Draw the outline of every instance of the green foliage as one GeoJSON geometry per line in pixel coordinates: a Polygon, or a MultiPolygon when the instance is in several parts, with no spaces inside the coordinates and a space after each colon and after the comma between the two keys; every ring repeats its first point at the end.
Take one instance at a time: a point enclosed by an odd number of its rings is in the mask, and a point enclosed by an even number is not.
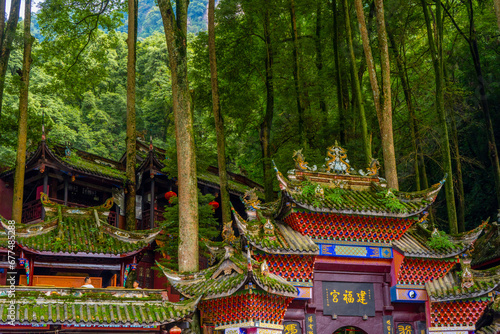
{"type": "Polygon", "coordinates": [[[449,239],[448,235],[443,231],[439,231],[439,233],[433,233],[431,237],[427,242],[428,246],[434,249],[439,250],[453,249],[457,247],[449,240],[449,239]]]}
{"type": "Polygon", "coordinates": [[[378,195],[378,201],[382,202],[384,206],[388,209],[393,212],[397,212],[404,213],[408,211],[408,210],[402,202],[394,195],[395,189],[389,189],[380,192],[376,195],[378,195]]]}
{"type": "MultiPolygon", "coordinates": [[[[160,260],[161,264],[169,268],[176,270],[178,269],[178,255],[179,229],[179,213],[178,198],[176,197],[170,199],[171,205],[165,208],[165,212],[164,214],[165,220],[161,222],[161,226],[164,232],[163,246],[157,248],[157,251],[167,254],[169,258],[160,260]]],[[[204,195],[203,196],[199,190],[198,195],[199,207],[198,205],[199,221],[199,230],[198,234],[200,250],[200,254],[208,257],[209,255],[203,242],[203,240],[214,240],[219,234],[219,225],[212,208],[208,203],[214,200],[214,196],[210,194],[204,195]]]]}
{"type": "Polygon", "coordinates": [[[346,192],[341,188],[338,187],[328,191],[329,192],[325,195],[326,199],[327,199],[335,204],[339,205],[342,204],[343,200],[342,199],[342,195],[346,192]]]}

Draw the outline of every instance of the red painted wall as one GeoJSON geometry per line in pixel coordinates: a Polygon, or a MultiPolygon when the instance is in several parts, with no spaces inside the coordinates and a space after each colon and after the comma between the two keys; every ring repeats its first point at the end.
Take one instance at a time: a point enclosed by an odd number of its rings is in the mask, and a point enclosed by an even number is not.
{"type": "Polygon", "coordinates": [[[6,183],[2,180],[0,180],[0,215],[7,219],[11,218],[12,205],[13,195],[13,186],[12,184],[8,184],[8,188],[6,183]]]}

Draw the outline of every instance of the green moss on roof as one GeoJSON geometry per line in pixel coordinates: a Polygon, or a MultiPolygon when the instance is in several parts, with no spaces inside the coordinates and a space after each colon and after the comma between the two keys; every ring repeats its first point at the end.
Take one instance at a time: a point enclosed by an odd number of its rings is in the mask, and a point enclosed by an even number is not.
{"type": "MultiPolygon", "coordinates": [[[[217,188],[220,184],[220,180],[219,176],[212,174],[208,172],[203,172],[205,173],[198,173],[198,176],[197,174],[199,180],[204,181],[217,186],[217,188]]],[[[243,194],[251,188],[247,186],[232,180],[228,180],[228,185],[229,189],[240,194],[243,194]]],[[[261,192],[257,192],[257,194],[260,198],[264,198],[264,196],[261,192]]]]}
{"type": "Polygon", "coordinates": [[[114,168],[96,163],[79,157],[76,153],[72,152],[70,156],[60,157],[62,161],[75,168],[83,171],[106,176],[117,179],[123,180],[127,179],[126,178],[125,172],[114,168]]]}
{"type": "Polygon", "coordinates": [[[86,217],[64,217],[63,222],[59,222],[58,228],[43,234],[18,238],[17,241],[22,245],[31,249],[39,251],[62,252],[75,253],[79,252],[92,253],[117,254],[122,254],[139,250],[147,246],[146,242],[140,241],[133,243],[119,240],[105,233],[101,233],[96,224],[95,220],[88,216],[86,217]]]}

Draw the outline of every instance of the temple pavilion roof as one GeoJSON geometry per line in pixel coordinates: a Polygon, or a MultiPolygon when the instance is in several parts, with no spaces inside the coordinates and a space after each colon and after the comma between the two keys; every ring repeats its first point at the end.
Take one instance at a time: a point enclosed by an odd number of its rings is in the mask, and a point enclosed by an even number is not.
{"type": "Polygon", "coordinates": [[[484,297],[486,301],[491,299],[491,294],[500,284],[500,266],[486,270],[474,270],[470,268],[470,260],[464,259],[460,259],[461,271],[455,270],[450,272],[445,276],[426,283],[425,287],[429,296],[432,301],[442,302],[447,301],[457,301],[467,299],[484,297]]]}
{"type": "Polygon", "coordinates": [[[491,263],[497,263],[500,259],[500,227],[497,222],[491,222],[484,230],[484,234],[476,242],[474,251],[472,255],[473,257],[472,266],[476,268],[476,267],[483,266],[487,265],[491,263]]]}
{"type": "Polygon", "coordinates": [[[262,290],[270,294],[287,297],[297,297],[297,291],[295,287],[279,276],[270,273],[266,263],[264,262],[260,263],[252,259],[248,251],[246,255],[230,246],[226,244],[224,256],[217,265],[200,271],[196,273],[182,274],[177,273],[158,264],[168,279],[171,285],[183,295],[189,298],[201,296],[203,300],[211,299],[230,296],[240,290],[253,289],[262,290]]]}
{"type": "Polygon", "coordinates": [[[392,243],[393,247],[406,257],[430,258],[439,259],[451,258],[466,251],[472,246],[487,224],[486,222],[485,222],[473,230],[453,236],[445,235],[442,238],[447,238],[450,242],[447,244],[440,244],[438,248],[432,247],[430,242],[434,234],[439,233],[438,231],[432,232],[423,227],[422,224],[416,224],[397,240],[392,243]]]}
{"type": "Polygon", "coordinates": [[[261,212],[255,212],[255,219],[245,221],[237,212],[233,210],[236,224],[240,232],[252,246],[264,252],[271,254],[290,254],[319,255],[319,248],[310,237],[302,235],[283,222],[276,220],[275,222],[271,217],[265,218],[261,212]]]}
{"type": "MultiPolygon", "coordinates": [[[[157,326],[190,317],[196,308],[200,298],[173,303],[165,300],[166,292],[162,290],[100,289],[25,287],[17,286],[15,293],[15,324],[37,324],[92,325],[112,324],[120,326],[157,326]]],[[[3,324],[12,320],[7,318],[8,310],[11,300],[8,289],[1,289],[0,294],[0,316],[3,324]]]]}
{"type": "MultiPolygon", "coordinates": [[[[16,224],[16,242],[23,250],[44,255],[50,255],[56,253],[60,256],[72,256],[76,254],[81,256],[114,257],[120,257],[132,255],[140,251],[151,243],[161,230],[157,229],[138,231],[126,231],[113,226],[107,223],[107,215],[114,202],[110,198],[104,205],[96,207],[82,208],[67,207],[50,201],[45,194],[42,194],[41,200],[46,213],[45,220],[39,223],[26,225],[22,224],[16,224]]],[[[7,229],[8,225],[1,219],[2,226],[7,229]]]]}
{"type": "Polygon", "coordinates": [[[374,159],[366,171],[361,170],[357,171],[350,166],[346,150],[336,144],[328,148],[326,162],[322,167],[309,166],[300,150],[294,153],[294,157],[296,168],[288,172],[288,177],[284,177],[276,168],[280,188],[283,192],[283,204],[280,211],[287,210],[288,205],[315,212],[365,215],[391,217],[410,217],[415,216],[424,211],[435,199],[444,182],[444,179],[440,182],[425,190],[417,192],[403,192],[387,188],[387,182],[378,176],[379,163],[374,159]]]}
{"type": "Polygon", "coordinates": [[[477,334],[498,334],[500,331],[500,319],[496,319],[491,325],[484,327],[475,332],[477,334]]]}

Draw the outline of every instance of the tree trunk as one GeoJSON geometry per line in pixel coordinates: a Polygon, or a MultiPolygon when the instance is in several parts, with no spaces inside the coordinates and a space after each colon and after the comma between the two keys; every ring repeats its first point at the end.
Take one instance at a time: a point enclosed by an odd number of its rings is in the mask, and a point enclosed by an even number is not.
{"type": "Polygon", "coordinates": [[[347,39],[350,53],[351,66],[353,85],[353,92],[360,115],[360,119],[362,131],[362,136],[366,163],[368,166],[371,162],[372,155],[371,154],[371,145],[368,133],[367,123],[365,113],[363,102],[361,89],[359,80],[357,74],[358,74],[355,55],[353,45],[351,24],[350,23],[350,18],[348,2],[347,0],[343,0],[344,14],[345,18],[346,30],[347,39]]]}
{"type": "Polygon", "coordinates": [[[208,5],[208,38],[209,54],[211,77],[212,99],[213,112],[214,116],[217,139],[218,165],[219,169],[220,188],[222,209],[222,219],[223,223],[231,222],[231,211],[229,194],[228,189],[228,177],[226,169],[225,142],[224,125],[222,115],[220,109],[220,103],[218,89],[218,80],[216,56],[215,35],[215,0],[209,0],[208,5]]]}
{"type": "Polygon", "coordinates": [[[406,75],[406,68],[403,64],[403,61],[400,54],[393,34],[391,30],[387,28],[387,34],[390,42],[390,46],[395,58],[399,76],[405,97],[405,101],[408,109],[409,115],[409,120],[410,132],[412,140],[412,146],[414,153],[414,158],[415,180],[417,192],[421,190],[421,172],[419,166],[419,150],[418,129],[416,119],[415,110],[413,105],[411,89],[408,82],[406,75]]]}
{"type": "Polygon", "coordinates": [[[273,183],[274,179],[274,175],[271,170],[272,166],[271,162],[270,141],[271,130],[274,111],[274,95],[273,72],[273,64],[274,58],[270,32],[269,7],[266,6],[264,17],[264,37],[266,48],[265,68],[266,74],[265,82],[266,88],[266,109],[263,121],[261,124],[260,135],[261,146],[263,162],[263,172],[264,180],[265,198],[266,202],[270,202],[274,200],[273,183]]]}
{"type": "Polygon", "coordinates": [[[497,23],[499,31],[500,31],[500,0],[493,0],[494,4],[495,11],[497,19],[497,23]]]}
{"type": "Polygon", "coordinates": [[[316,30],[315,36],[316,60],[317,78],[318,92],[319,104],[323,126],[322,127],[323,138],[327,138],[328,141],[331,136],[331,125],[329,121],[324,94],[324,86],[323,63],[323,55],[321,42],[322,6],[321,8],[322,2],[321,0],[316,0],[316,30]]]}
{"type": "Polygon", "coordinates": [[[439,117],[439,126],[437,127],[440,137],[441,142],[442,160],[444,172],[448,175],[445,185],[445,192],[450,232],[455,235],[458,231],[456,209],[454,196],[452,167],[449,138],[446,120],[446,115],[444,107],[444,96],[443,51],[442,47],[443,35],[442,9],[440,0],[435,0],[436,4],[436,38],[434,40],[430,17],[426,2],[425,0],[421,0],[427,30],[429,46],[435,73],[436,95],[436,110],[439,117]]]}
{"type": "Polygon", "coordinates": [[[337,100],[339,116],[339,129],[340,133],[339,136],[341,146],[346,144],[345,131],[345,116],[347,108],[346,102],[349,98],[345,99],[343,90],[344,84],[342,80],[342,73],[341,69],[339,52],[340,46],[340,42],[339,27],[338,22],[337,1],[332,1],[333,22],[334,30],[333,47],[334,51],[335,71],[337,91],[337,100]]]}
{"type": "Polygon", "coordinates": [[[290,12],[293,47],[292,58],[293,56],[292,65],[294,81],[294,85],[296,96],[297,109],[298,113],[298,121],[299,143],[302,147],[306,147],[306,136],[304,128],[304,109],[302,103],[302,98],[300,76],[299,68],[298,35],[296,21],[295,4],[294,0],[290,0],[290,12]]]}
{"type": "MultiPolygon", "coordinates": [[[[128,49],[127,70],[127,129],[126,148],[127,146],[126,161],[127,193],[126,200],[126,226],[128,230],[134,230],[136,227],[136,177],[135,173],[136,157],[136,113],[135,109],[136,89],[136,47],[137,25],[137,14],[138,0],[128,0],[128,32],[127,45],[128,49]]],[[[154,198],[151,198],[151,205],[154,205],[154,198]]]]}
{"type": "Polygon", "coordinates": [[[169,56],[169,64],[171,69],[173,106],[175,121],[178,169],[179,209],[179,246],[178,250],[179,268],[181,272],[188,272],[199,271],[198,223],[198,199],[195,146],[193,130],[193,115],[190,105],[190,97],[187,73],[187,22],[188,0],[176,0],[176,11],[175,16],[170,0],[159,0],[158,3],[162,17],[169,56]]]}
{"type": "Polygon", "coordinates": [[[14,181],[12,219],[17,223],[21,223],[23,202],[24,182],[26,157],[27,135],[28,102],[29,82],[31,59],[31,51],[33,39],[30,32],[31,16],[31,0],[25,0],[24,36],[23,68],[22,69],[20,87],[19,112],[18,135],[17,155],[14,181]]]}
{"type": "MultiPolygon", "coordinates": [[[[1,45],[0,54],[0,125],[1,123],[1,119],[3,99],[3,93],[5,85],[5,78],[9,59],[13,41],[16,33],[17,24],[19,20],[19,15],[21,0],[12,0],[10,10],[9,17],[5,31],[4,33],[2,29],[2,40],[0,40],[1,45]]],[[[5,11],[0,12],[4,15],[5,11]]],[[[6,1],[2,0],[3,3],[6,1]]],[[[5,4],[3,5],[5,9],[5,4]]],[[[1,132],[0,137],[1,139],[1,132]]]]}
{"type": "Polygon", "coordinates": [[[383,0],[375,0],[377,29],[377,32],[379,43],[381,63],[382,83],[382,87],[383,91],[381,107],[382,115],[381,114],[382,124],[380,124],[383,154],[384,160],[385,174],[389,187],[398,190],[399,186],[397,172],[397,168],[395,154],[393,130],[392,117],[392,100],[390,74],[390,61],[385,23],[383,0]]]}
{"type": "Polygon", "coordinates": [[[451,115],[450,119],[451,121],[451,130],[454,156],[455,160],[456,172],[456,178],[457,182],[456,187],[457,190],[456,195],[457,203],[458,225],[458,232],[465,232],[465,199],[463,181],[462,175],[461,158],[459,148],[458,132],[457,131],[455,119],[455,115],[451,115]]]}

